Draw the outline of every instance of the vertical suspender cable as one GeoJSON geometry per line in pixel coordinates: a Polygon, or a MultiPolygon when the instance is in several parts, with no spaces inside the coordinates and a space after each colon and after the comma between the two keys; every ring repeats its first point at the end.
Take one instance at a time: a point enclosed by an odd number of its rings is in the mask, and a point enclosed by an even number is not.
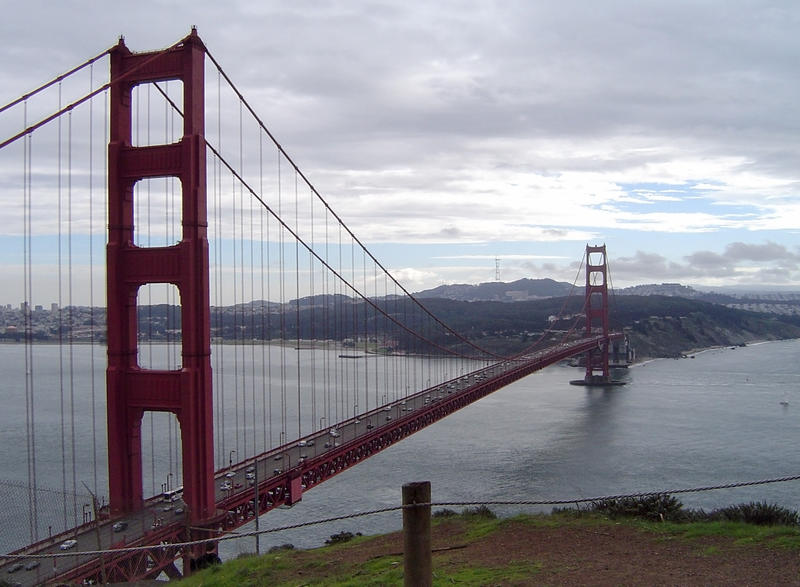
{"type": "MultiPolygon", "coordinates": [[[[178,205],[175,188],[176,184],[175,178],[165,178],[165,188],[169,190],[166,199],[165,221],[168,229],[167,244],[171,245],[182,240],[182,234],[178,234],[179,229],[182,233],[182,208],[178,205]]],[[[181,301],[174,287],[168,288],[169,296],[167,308],[169,313],[169,323],[167,340],[172,359],[167,368],[172,370],[183,366],[182,351],[182,337],[178,342],[173,338],[172,331],[177,329],[177,320],[180,311],[181,301]]],[[[175,417],[171,415],[169,423],[170,446],[174,448],[175,453],[173,457],[171,448],[169,460],[169,472],[177,475],[176,487],[183,485],[182,456],[182,442],[179,425],[175,417]]],[[[165,133],[164,144],[172,143],[175,135],[175,112],[165,99],[165,133]]],[[[169,79],[164,84],[168,94],[169,84],[169,79]]]]}
{"type": "Polygon", "coordinates": [[[268,350],[267,381],[268,411],[268,416],[270,424],[269,429],[269,446],[273,447],[273,425],[274,421],[273,410],[273,338],[272,309],[273,305],[272,294],[272,248],[270,224],[271,218],[267,216],[266,235],[267,244],[266,251],[266,265],[268,269],[266,280],[267,293],[266,298],[268,303],[267,320],[266,319],[269,345],[268,350]]]}
{"type": "MultiPolygon", "coordinates": [[[[232,241],[233,261],[233,276],[232,280],[233,286],[233,338],[234,372],[233,376],[235,425],[235,439],[234,448],[230,449],[227,456],[229,462],[233,452],[240,450],[239,393],[238,385],[239,381],[239,354],[237,348],[239,336],[239,327],[238,318],[239,314],[237,306],[240,302],[238,289],[237,260],[237,237],[236,202],[237,185],[234,176],[231,177],[232,211],[232,229],[233,237],[232,241]]],[[[241,202],[241,191],[238,196],[241,202]]]]}
{"type": "MultiPolygon", "coordinates": [[[[267,420],[266,373],[266,354],[268,341],[266,331],[265,314],[266,310],[265,297],[265,271],[264,240],[265,236],[264,229],[264,213],[262,209],[259,214],[260,271],[260,300],[261,378],[262,432],[262,450],[266,451],[270,445],[267,441],[268,431],[271,440],[271,421],[267,420]]],[[[259,193],[264,193],[263,146],[263,135],[259,129],[259,193]]]]}
{"type": "MultiPolygon", "coordinates": [[[[313,254],[309,254],[309,299],[311,300],[309,321],[310,325],[310,351],[311,355],[310,360],[311,388],[311,431],[316,430],[317,422],[317,402],[315,352],[316,351],[317,337],[315,313],[315,308],[317,303],[315,295],[314,262],[313,254]]],[[[314,251],[314,205],[313,194],[309,194],[310,209],[311,247],[314,251]]]]}
{"type": "MultiPolygon", "coordinates": [[[[285,294],[284,249],[284,229],[278,226],[279,234],[279,273],[280,333],[280,350],[281,364],[280,368],[281,380],[280,388],[281,390],[281,429],[279,443],[282,445],[286,442],[287,424],[286,387],[286,317],[285,294]]],[[[282,216],[282,189],[281,166],[281,155],[278,151],[278,167],[277,171],[278,183],[278,216],[282,216]]]]}
{"type": "Polygon", "coordinates": [[[272,290],[271,285],[272,277],[271,254],[271,248],[272,248],[270,227],[271,217],[267,216],[266,233],[266,239],[267,243],[266,252],[266,265],[267,269],[266,282],[267,315],[266,319],[267,337],[269,345],[267,351],[268,358],[267,373],[267,396],[268,406],[267,410],[269,425],[269,447],[273,447],[273,401],[272,392],[273,388],[272,365],[272,323],[271,319],[272,309],[272,290]]]}
{"type": "MultiPolygon", "coordinates": [[[[331,409],[330,396],[331,390],[330,367],[330,354],[333,349],[328,345],[332,339],[332,335],[330,327],[330,307],[331,305],[329,283],[329,275],[324,272],[322,276],[323,282],[323,288],[324,304],[323,308],[324,318],[324,338],[326,342],[323,356],[324,360],[324,408],[327,425],[332,425],[338,422],[331,421],[331,409]]],[[[330,261],[329,256],[329,236],[328,213],[325,209],[325,263],[329,265],[330,261]]]]}
{"type": "MultiPolygon", "coordinates": [[[[350,404],[350,397],[351,386],[348,378],[347,361],[337,360],[336,365],[339,376],[339,388],[341,407],[341,420],[350,416],[351,409],[350,404]]],[[[345,304],[344,285],[338,280],[335,281],[337,289],[337,310],[338,318],[337,325],[339,330],[338,335],[338,343],[343,351],[344,345],[347,334],[346,326],[348,322],[346,317],[347,305],[345,304]]],[[[341,226],[339,226],[338,238],[338,246],[339,266],[340,274],[344,275],[343,245],[342,240],[341,226]]],[[[352,411],[355,412],[355,406],[357,402],[353,401],[352,411]]]]}
{"type": "MultiPolygon", "coordinates": [[[[25,312],[23,317],[24,325],[25,385],[26,409],[26,438],[28,477],[28,514],[30,542],[38,542],[38,495],[36,463],[34,369],[33,352],[32,325],[30,312],[25,312]]],[[[24,299],[28,308],[33,300],[32,273],[32,135],[27,135],[23,143],[23,231],[24,299]]],[[[27,127],[27,99],[23,107],[23,119],[27,127]]]]}
{"type": "MultiPolygon", "coordinates": [[[[94,293],[94,215],[93,211],[94,201],[94,173],[93,169],[94,149],[93,110],[94,100],[89,101],[89,157],[88,166],[89,172],[88,201],[89,219],[89,306],[90,328],[90,380],[92,435],[92,447],[93,491],[94,495],[98,495],[97,431],[96,408],[95,354],[95,316],[94,293]]],[[[90,67],[90,91],[93,86],[93,63],[90,67]]]]}
{"type": "MultiPolygon", "coordinates": [[[[242,395],[241,410],[241,424],[246,427],[246,379],[245,356],[245,332],[246,328],[245,317],[245,269],[246,265],[244,243],[245,237],[244,214],[245,209],[244,196],[244,187],[239,181],[239,232],[240,266],[239,270],[240,290],[239,308],[240,316],[239,324],[240,336],[239,351],[241,364],[241,391],[242,395]]],[[[241,100],[239,106],[239,175],[243,178],[243,125],[242,116],[243,110],[241,100]]],[[[242,430],[242,446],[237,442],[237,457],[242,457],[246,455],[247,443],[246,430],[242,430]]]]}
{"type": "MultiPolygon", "coordinates": [[[[363,348],[364,356],[364,374],[365,396],[369,395],[370,388],[368,355],[369,351],[368,310],[369,305],[365,300],[361,302],[363,309],[362,314],[363,318],[362,333],[363,331],[364,344],[363,348]]],[[[366,256],[362,247],[362,269],[363,295],[367,298],[369,298],[367,279],[366,256]]],[[[377,388],[374,391],[374,398],[376,407],[379,405],[377,388]]]]}
{"type": "Polygon", "coordinates": [[[250,270],[249,274],[250,286],[250,327],[248,341],[251,352],[250,367],[251,401],[252,421],[253,425],[252,454],[254,456],[258,454],[257,445],[257,416],[256,393],[256,349],[255,341],[256,337],[255,318],[256,305],[255,290],[254,220],[254,199],[250,197],[249,215],[250,223],[249,240],[250,250],[249,254],[250,260],[250,270]]]}
{"type": "MultiPolygon", "coordinates": [[[[153,321],[152,310],[153,305],[152,294],[153,287],[152,284],[147,284],[147,301],[148,307],[147,311],[148,321],[148,368],[153,369],[153,346],[152,325],[153,321]]],[[[153,411],[149,411],[150,433],[150,444],[151,476],[152,494],[155,495],[156,491],[155,446],[155,415],[153,411]]],[[[151,213],[152,181],[149,179],[146,180],[146,247],[152,246],[151,241],[151,213]]],[[[151,144],[150,125],[150,98],[151,94],[149,85],[147,87],[146,100],[147,98],[146,111],[145,130],[147,145],[151,144]]],[[[142,121],[137,121],[137,134],[142,121]]],[[[139,297],[137,294],[137,314],[139,310],[138,305],[139,297]]],[[[141,215],[139,219],[141,222],[141,215]]]]}
{"type": "MultiPolygon", "coordinates": [[[[222,167],[220,162],[215,158],[217,173],[217,180],[215,184],[217,209],[215,229],[216,233],[217,283],[217,315],[218,333],[220,340],[216,346],[216,367],[217,381],[216,390],[219,406],[219,443],[218,464],[223,463],[226,455],[226,432],[225,389],[224,380],[225,368],[224,355],[225,345],[221,343],[225,333],[223,306],[225,297],[223,284],[224,242],[224,234],[222,224],[223,213],[222,192],[222,167]]],[[[221,152],[223,144],[221,117],[221,73],[217,71],[217,124],[218,146],[221,152]]]]}
{"type": "MultiPolygon", "coordinates": [[[[379,371],[378,367],[383,362],[378,360],[383,356],[379,351],[379,334],[378,330],[379,314],[377,310],[373,310],[373,330],[375,349],[374,348],[375,354],[374,353],[376,368],[374,369],[375,383],[375,389],[379,389],[379,371]]],[[[380,297],[378,290],[377,266],[373,263],[373,278],[375,302],[379,304],[384,297],[380,297]]],[[[388,389],[384,388],[385,393],[389,398],[388,389]]]]}
{"type": "Polygon", "coordinates": [[[220,242],[218,233],[219,227],[218,201],[219,195],[217,188],[218,167],[219,163],[216,158],[212,158],[210,162],[211,183],[210,234],[214,236],[210,241],[210,263],[213,263],[213,272],[210,271],[210,288],[211,294],[210,298],[212,327],[211,338],[211,350],[213,362],[213,392],[215,443],[215,462],[220,463],[221,448],[221,436],[224,429],[220,418],[221,406],[218,363],[219,357],[218,340],[222,333],[220,321],[219,270],[220,272],[219,258],[220,242]]]}
{"type": "MultiPolygon", "coordinates": [[[[107,233],[109,208],[108,205],[108,190],[104,189],[101,190],[102,196],[103,224],[103,233],[104,237],[103,242],[107,242],[107,233]]],[[[107,89],[103,95],[103,108],[104,112],[103,119],[105,121],[109,119],[109,93],[107,89]]],[[[109,142],[109,127],[107,124],[103,124],[103,145],[107,145],[109,142]]],[[[104,156],[102,157],[103,165],[103,177],[108,177],[108,158],[104,156]]]]}
{"type": "MultiPolygon", "coordinates": [[[[352,337],[353,349],[358,350],[357,341],[359,334],[359,330],[357,321],[359,315],[356,305],[356,297],[350,296],[349,310],[352,316],[352,337]]],[[[355,244],[351,235],[350,242],[350,282],[355,285],[356,282],[355,251],[355,244]]],[[[350,361],[353,367],[354,403],[359,404],[359,398],[358,363],[355,361],[350,361]]],[[[365,403],[363,404],[362,411],[369,411],[369,399],[365,395],[365,403]]]]}
{"type": "Polygon", "coordinates": [[[70,414],[71,462],[73,510],[75,518],[77,514],[77,482],[76,459],[75,414],[74,351],[74,325],[73,274],[72,261],[73,257],[72,242],[72,110],[68,114],[67,169],[67,225],[68,267],[68,299],[69,309],[68,313],[69,327],[68,347],[69,365],[69,392],[70,414]]]}
{"type": "MultiPolygon", "coordinates": [[[[296,367],[297,385],[296,389],[297,401],[297,414],[298,438],[302,437],[301,414],[302,416],[301,405],[301,329],[299,277],[300,268],[299,249],[299,241],[295,238],[295,277],[296,337],[297,341],[296,352],[296,367]]],[[[297,173],[295,172],[294,178],[295,232],[299,235],[299,213],[297,173]]]]}
{"type": "MultiPolygon", "coordinates": [[[[65,408],[63,341],[64,322],[63,324],[62,273],[62,192],[61,186],[62,172],[62,127],[61,116],[58,121],[57,174],[58,222],[58,301],[59,307],[58,330],[59,368],[60,421],[61,435],[61,452],[63,517],[64,529],[68,528],[67,513],[66,451],[65,408]]],[[[58,87],[59,103],[59,109],[61,109],[61,97],[62,85],[59,81],[58,87]]]]}
{"type": "MultiPolygon", "coordinates": [[[[170,370],[174,368],[173,359],[173,341],[171,332],[174,327],[172,320],[173,313],[172,309],[173,299],[171,288],[167,288],[165,312],[166,350],[167,360],[166,369],[170,370]]],[[[170,178],[164,177],[164,192],[163,196],[164,206],[165,240],[164,245],[168,246],[174,242],[170,212],[170,178]]],[[[173,419],[170,413],[167,419],[167,436],[168,466],[167,483],[168,485],[173,474],[173,419]]],[[[164,144],[169,143],[169,115],[170,111],[169,100],[164,100],[164,144]]],[[[168,81],[165,81],[165,92],[168,96],[168,81]]],[[[148,92],[148,112],[149,110],[150,96],[148,92]]],[[[148,135],[150,118],[148,113],[148,135]]],[[[149,239],[149,226],[148,228],[148,241],[149,239]]],[[[170,490],[169,485],[165,489],[170,490]]],[[[153,346],[151,341],[150,346],[153,346]]]]}

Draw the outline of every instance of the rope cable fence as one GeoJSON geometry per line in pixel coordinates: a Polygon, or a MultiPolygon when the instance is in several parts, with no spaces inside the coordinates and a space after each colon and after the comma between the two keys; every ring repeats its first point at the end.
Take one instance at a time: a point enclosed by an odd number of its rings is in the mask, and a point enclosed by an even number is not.
{"type": "MultiPolygon", "coordinates": [[[[583,498],[528,500],[437,501],[434,502],[392,506],[302,522],[270,528],[244,532],[229,533],[225,535],[190,541],[155,545],[126,547],[103,550],[81,551],[77,555],[93,555],[116,554],[127,552],[146,551],[163,548],[183,548],[263,535],[374,515],[399,511],[420,506],[431,507],[518,506],[565,505],[676,494],[694,493],[787,482],[800,480],[800,474],[775,478],[695,487],[611,495],[583,498]]],[[[61,553],[31,554],[8,554],[0,555],[0,559],[14,560],[18,559],[51,558],[76,556],[75,551],[61,553]]],[[[196,530],[206,530],[202,528],[189,528],[196,530]]]]}

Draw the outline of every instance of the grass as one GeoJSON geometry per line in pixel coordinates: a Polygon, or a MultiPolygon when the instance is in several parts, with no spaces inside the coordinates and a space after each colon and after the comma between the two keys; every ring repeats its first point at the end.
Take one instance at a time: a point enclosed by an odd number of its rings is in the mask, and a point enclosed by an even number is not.
{"type": "Polygon", "coordinates": [[[540,571],[540,565],[536,563],[511,563],[502,567],[480,567],[474,566],[464,567],[451,573],[434,571],[433,585],[450,585],[454,584],[477,585],[485,585],[500,584],[504,582],[515,582],[529,579],[540,571]]]}
{"type": "MultiPolygon", "coordinates": [[[[241,557],[198,573],[182,581],[186,586],[310,585],[340,586],[401,585],[403,581],[403,555],[392,551],[402,550],[402,538],[396,534],[385,536],[359,536],[345,542],[310,550],[282,550],[259,557],[253,556],[241,557]]],[[[589,528],[603,533],[603,527],[626,525],[657,536],[665,540],[680,540],[689,544],[696,543],[700,554],[712,558],[721,554],[720,546],[703,544],[703,540],[709,538],[723,538],[740,547],[785,548],[800,552],[800,525],[758,525],[736,521],[709,521],[689,522],[655,521],[648,515],[638,518],[609,516],[596,511],[560,510],[552,514],[519,515],[512,518],[498,519],[488,511],[472,511],[457,515],[438,516],[433,519],[434,537],[441,531],[450,547],[480,542],[490,545],[496,532],[514,531],[526,526],[546,528],[561,527],[589,528]]],[[[523,583],[541,571],[540,563],[532,560],[510,560],[501,566],[481,566],[473,560],[460,556],[458,549],[433,553],[434,585],[471,585],[523,583]]]]}
{"type": "Polygon", "coordinates": [[[744,545],[752,544],[771,545],[794,549],[800,549],[800,526],[762,526],[740,522],[718,521],[716,522],[677,523],[653,524],[648,528],[652,531],[666,532],[671,535],[688,539],[693,539],[713,536],[729,538],[733,539],[735,544],[744,545]],[[664,526],[663,530],[660,526],[664,526]]]}

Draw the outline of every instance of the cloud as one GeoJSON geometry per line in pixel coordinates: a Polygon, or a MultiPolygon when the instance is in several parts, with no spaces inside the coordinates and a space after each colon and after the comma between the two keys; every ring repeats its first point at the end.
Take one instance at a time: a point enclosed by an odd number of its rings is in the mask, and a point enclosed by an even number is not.
{"type": "Polygon", "coordinates": [[[762,244],[754,244],[739,242],[727,244],[724,255],[727,259],[734,260],[741,260],[762,261],[766,262],[775,261],[788,261],[795,264],[800,262],[800,254],[794,253],[788,250],[785,246],[770,242],[762,244]]]}
{"type": "Polygon", "coordinates": [[[639,251],[632,257],[617,258],[610,262],[614,279],[628,283],[633,278],[643,282],[678,282],[703,285],[731,285],[738,283],[761,285],[793,283],[800,275],[800,255],[791,252],[785,247],[769,242],[757,245],[734,242],[727,245],[721,253],[708,250],[699,250],[685,256],[682,263],[672,261],[664,255],[639,251]]]}
{"type": "MultiPolygon", "coordinates": [[[[515,260],[540,259],[565,259],[565,257],[560,256],[515,254],[502,254],[502,261],[515,260]]],[[[433,257],[436,259],[471,259],[494,260],[500,257],[497,255],[490,255],[469,254],[465,255],[459,255],[439,256],[433,257]]]]}
{"type": "MultiPolygon", "coordinates": [[[[193,23],[210,50],[294,160],[360,239],[369,244],[449,245],[456,256],[472,243],[492,243],[502,258],[506,243],[527,243],[532,250],[561,245],[555,256],[566,257],[582,243],[626,233],[624,251],[648,248],[664,258],[636,253],[615,263],[631,280],[722,279],[752,279],[783,263],[785,279],[796,279],[792,246],[800,216],[800,189],[796,100],[800,87],[793,58],[800,50],[797,25],[800,6],[738,2],[734,11],[726,1],[656,3],[609,0],[602,4],[454,1],[424,4],[389,0],[318,4],[232,0],[224,5],[201,0],[185,5],[148,1],[101,11],[85,0],[69,3],[22,3],[0,22],[0,105],[115,43],[120,33],[134,52],[168,46],[187,34],[193,23]],[[682,242],[700,235],[709,237],[688,253],[682,242]]],[[[223,108],[223,143],[231,156],[238,142],[238,116],[223,108]]],[[[5,218],[16,220],[1,231],[18,231],[18,213],[3,200],[5,218]]],[[[213,94],[218,74],[209,66],[207,92],[213,94]]],[[[2,173],[2,194],[16,192],[2,173]]],[[[209,97],[209,115],[214,121],[215,101],[209,97]]],[[[524,271],[508,262],[503,272],[524,271]]]]}

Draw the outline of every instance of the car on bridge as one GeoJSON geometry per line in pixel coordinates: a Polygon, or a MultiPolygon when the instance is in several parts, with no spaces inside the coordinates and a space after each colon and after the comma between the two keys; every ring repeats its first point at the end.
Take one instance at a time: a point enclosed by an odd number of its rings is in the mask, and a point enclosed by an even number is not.
{"type": "Polygon", "coordinates": [[[124,531],[128,527],[128,523],[124,521],[121,521],[117,522],[112,525],[112,529],[115,533],[118,532],[124,531]]]}
{"type": "Polygon", "coordinates": [[[60,550],[68,550],[72,548],[77,544],[77,540],[75,539],[68,539],[61,543],[60,547],[59,545],[60,550]]]}

